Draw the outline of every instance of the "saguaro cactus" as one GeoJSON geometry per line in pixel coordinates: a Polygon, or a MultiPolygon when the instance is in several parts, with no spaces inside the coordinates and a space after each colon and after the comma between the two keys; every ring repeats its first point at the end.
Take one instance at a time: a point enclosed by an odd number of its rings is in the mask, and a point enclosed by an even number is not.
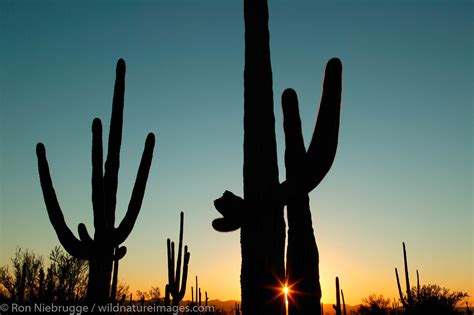
{"type": "Polygon", "coordinates": [[[168,271],[168,283],[166,286],[166,295],[171,295],[173,305],[178,305],[185,295],[188,272],[188,267],[190,256],[187,245],[184,248],[184,254],[183,267],[182,280],[181,277],[181,265],[183,256],[182,255],[183,232],[184,218],[184,214],[182,211],[180,214],[180,227],[178,249],[178,255],[175,269],[175,244],[168,239],[167,240],[168,271]],[[181,288],[180,285],[180,279],[181,281],[181,288]]]}
{"type": "Polygon", "coordinates": [[[124,60],[120,59],[117,64],[108,147],[107,158],[104,172],[103,159],[102,136],[102,125],[100,119],[95,118],[92,124],[92,199],[95,231],[93,239],[89,234],[85,225],[81,223],[78,227],[79,239],[72,233],[66,223],[52,183],[44,145],[39,142],[36,148],[40,181],[49,218],[61,243],[67,252],[76,258],[88,260],[89,266],[88,301],[98,303],[106,303],[110,297],[112,265],[114,259],[120,260],[126,253],[126,247],[120,246],[114,255],[114,248],[121,245],[125,241],[132,230],[140,210],[145,191],[148,176],[152,160],[155,140],[153,133],[148,134],[133,190],[125,216],[119,225],[115,227],[116,196],[118,185],[118,174],[120,162],[120,152],[122,132],[126,65],[124,60]]]}
{"type": "MultiPolygon", "coordinates": [[[[402,243],[403,247],[404,265],[405,270],[406,286],[406,290],[407,298],[404,297],[401,287],[397,268],[395,268],[395,271],[400,300],[403,306],[407,312],[410,312],[414,305],[413,300],[411,293],[409,278],[409,274],[408,267],[406,251],[405,243],[403,241],[402,243]]],[[[418,291],[419,289],[419,283],[418,270],[417,272],[417,277],[418,291]]]]}
{"type": "Polygon", "coordinates": [[[279,184],[276,149],[275,126],[269,41],[268,18],[268,6],[266,0],[244,0],[245,36],[244,107],[244,195],[243,199],[227,191],[214,204],[223,217],[213,221],[213,226],[217,231],[226,232],[241,229],[242,268],[241,272],[242,314],[285,314],[283,296],[278,299],[285,276],[284,259],[285,227],[283,209],[284,205],[288,205],[289,240],[287,261],[291,274],[287,276],[295,282],[300,281],[303,292],[301,299],[306,299],[304,313],[313,312],[319,313],[321,293],[319,284],[318,255],[311,222],[308,193],[318,185],[329,170],[334,159],[337,146],[342,85],[341,81],[342,67],[339,59],[333,59],[328,62],[317,123],[307,152],[303,145],[296,94],[293,90],[284,91],[282,99],[285,123],[287,180],[279,184]],[[302,263],[309,256],[309,261],[302,263]]]}
{"type": "Polygon", "coordinates": [[[337,276],[335,281],[336,285],[336,303],[333,307],[335,311],[336,315],[342,315],[341,307],[340,292],[339,279],[337,276]]]}

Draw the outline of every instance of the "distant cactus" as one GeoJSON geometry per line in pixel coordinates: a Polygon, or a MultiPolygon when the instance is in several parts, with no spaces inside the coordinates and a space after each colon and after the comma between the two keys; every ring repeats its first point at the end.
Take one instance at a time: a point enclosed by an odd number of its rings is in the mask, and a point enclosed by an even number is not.
{"type": "Polygon", "coordinates": [[[110,127],[107,157],[104,173],[102,139],[102,125],[100,119],[94,119],[92,126],[92,197],[95,233],[93,239],[89,234],[85,225],[81,223],[78,227],[79,240],[72,232],[66,224],[62,211],[58,202],[51,178],[44,145],[39,142],[36,149],[40,181],[49,218],[61,243],[68,253],[77,258],[87,260],[89,264],[89,279],[87,295],[89,302],[104,303],[109,302],[111,291],[112,261],[121,259],[126,253],[126,247],[119,247],[114,255],[114,249],[125,241],[133,228],[141,207],[152,159],[155,140],[152,133],[148,134],[134,187],[125,217],[116,229],[115,224],[116,197],[118,185],[118,177],[122,131],[126,66],[124,60],[120,59],[117,63],[115,84],[110,127]]]}
{"type": "MultiPolygon", "coordinates": [[[[346,315],[346,307],[343,290],[341,289],[340,288],[339,279],[340,278],[336,277],[336,303],[333,307],[336,313],[336,315],[346,315]],[[342,298],[342,309],[341,306],[341,296],[342,298]]],[[[321,305],[321,314],[322,312],[322,303],[321,305]]]]}
{"type": "Polygon", "coordinates": [[[239,315],[241,314],[240,310],[240,306],[239,303],[235,303],[235,315],[239,315]]]}
{"type": "Polygon", "coordinates": [[[336,277],[336,303],[333,307],[336,313],[336,315],[342,315],[341,309],[340,296],[340,292],[339,279],[340,278],[336,277]]]}
{"type": "Polygon", "coordinates": [[[341,289],[342,304],[343,306],[343,313],[344,315],[348,314],[346,312],[346,306],[344,296],[343,290],[341,289]]]}
{"type": "Polygon", "coordinates": [[[199,299],[198,306],[201,306],[202,304],[201,287],[200,289],[199,287],[199,299]]]}
{"type": "MultiPolygon", "coordinates": [[[[282,97],[285,124],[287,181],[279,183],[275,130],[268,22],[268,6],[266,0],[244,0],[245,36],[244,107],[244,199],[228,191],[214,202],[216,209],[224,216],[213,221],[214,230],[225,232],[241,229],[241,243],[242,261],[241,274],[242,310],[243,314],[278,315],[285,313],[283,297],[278,298],[280,284],[285,282],[284,252],[285,238],[284,205],[288,205],[289,232],[287,262],[289,285],[294,285],[303,294],[292,297],[299,300],[294,304],[304,305],[299,312],[305,314],[312,312],[319,314],[321,296],[318,267],[319,259],[311,221],[308,193],[320,183],[332,165],[337,149],[342,82],[342,67],[338,58],[328,61],[318,117],[311,142],[307,151],[304,147],[296,95],[293,90],[286,90],[282,97]]],[[[291,314],[298,314],[298,310],[292,310],[291,314]]]]}
{"type": "MultiPolygon", "coordinates": [[[[405,243],[403,242],[403,246],[404,266],[405,270],[406,286],[406,290],[407,298],[405,299],[404,295],[401,288],[398,272],[397,268],[395,268],[395,271],[400,300],[404,308],[409,313],[414,306],[413,297],[412,299],[410,284],[409,279],[409,275],[407,259],[405,243]]],[[[418,289],[419,287],[419,278],[418,280],[418,289]]]]}
{"type": "Polygon", "coordinates": [[[180,214],[180,227],[178,249],[178,255],[175,268],[175,244],[168,239],[167,240],[168,271],[168,283],[166,287],[167,292],[166,295],[171,295],[173,305],[179,305],[179,303],[184,297],[186,291],[186,287],[188,272],[188,267],[190,256],[187,245],[184,248],[184,260],[182,261],[183,228],[184,224],[184,214],[182,211],[180,214]],[[183,268],[182,279],[181,278],[181,263],[183,264],[183,268]],[[180,285],[180,280],[181,282],[181,288],[180,285]]]}
{"type": "Polygon", "coordinates": [[[200,287],[199,289],[198,285],[198,277],[196,274],[195,281],[196,281],[195,284],[195,305],[198,305],[200,299],[199,298],[200,287]]]}

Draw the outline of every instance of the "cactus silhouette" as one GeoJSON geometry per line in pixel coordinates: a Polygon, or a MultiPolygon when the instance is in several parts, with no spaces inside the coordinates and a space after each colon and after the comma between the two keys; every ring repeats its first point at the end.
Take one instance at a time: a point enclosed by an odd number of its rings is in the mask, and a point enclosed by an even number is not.
{"type": "Polygon", "coordinates": [[[103,162],[102,133],[102,125],[100,119],[96,118],[92,124],[92,199],[95,231],[93,239],[89,234],[85,225],[81,223],[78,227],[79,239],[72,233],[66,223],[53,186],[48,164],[44,145],[39,142],[36,148],[40,181],[49,218],[62,245],[68,253],[77,258],[87,260],[89,264],[89,277],[87,297],[89,302],[104,303],[110,300],[112,264],[114,260],[120,260],[126,253],[126,247],[122,246],[114,253],[114,248],[121,245],[127,238],[132,230],[140,210],[145,191],[148,176],[152,160],[155,140],[153,133],[148,134],[126,215],[116,228],[115,225],[116,196],[118,185],[118,174],[120,162],[120,152],[122,132],[126,65],[124,60],[120,59],[117,64],[109,137],[107,157],[104,169],[103,162]]]}
{"type": "MultiPolygon", "coordinates": [[[[280,184],[278,176],[273,98],[268,25],[268,6],[266,0],[244,0],[245,38],[244,105],[244,199],[228,191],[214,202],[215,207],[224,216],[213,221],[214,230],[225,232],[241,229],[241,249],[242,255],[241,278],[242,314],[285,314],[283,296],[278,297],[285,277],[284,255],[285,231],[283,208],[287,204],[289,231],[287,262],[289,271],[286,277],[290,279],[289,287],[296,286],[302,294],[298,297],[294,296],[305,309],[301,308],[301,312],[319,312],[321,296],[318,267],[319,259],[310,215],[308,193],[318,185],[329,170],[335,157],[338,137],[342,80],[342,65],[338,59],[331,59],[327,65],[319,113],[310,146],[306,152],[302,139],[296,93],[289,88],[282,95],[286,146],[285,162],[287,169],[287,180],[280,184]]],[[[298,314],[295,309],[291,314],[298,314]]]]}
{"type": "Polygon", "coordinates": [[[335,311],[336,315],[342,315],[341,309],[340,288],[339,283],[339,279],[340,278],[336,277],[336,303],[333,307],[335,311]]]}
{"type": "Polygon", "coordinates": [[[344,315],[348,314],[346,312],[346,306],[344,296],[343,290],[341,288],[340,292],[341,291],[342,302],[343,308],[343,315],[344,315]]]}
{"type": "MultiPolygon", "coordinates": [[[[405,270],[406,288],[406,292],[407,296],[405,300],[405,298],[401,288],[400,281],[397,268],[395,268],[395,272],[400,300],[403,306],[407,313],[411,312],[414,306],[413,298],[412,298],[409,279],[409,275],[407,258],[406,251],[405,243],[403,241],[402,243],[403,247],[404,265],[405,270]]],[[[417,272],[417,277],[418,293],[419,291],[419,279],[418,270],[417,272]]]]}
{"type": "Polygon", "coordinates": [[[168,303],[169,305],[169,294],[172,298],[172,304],[176,306],[184,297],[186,291],[186,287],[188,272],[188,267],[190,256],[187,245],[184,248],[184,261],[183,257],[182,249],[183,239],[184,213],[182,211],[180,214],[180,227],[178,249],[178,254],[175,268],[175,244],[168,239],[167,240],[168,273],[168,283],[166,286],[166,292],[168,303]],[[181,277],[181,263],[183,266],[182,280],[181,277]],[[181,288],[180,285],[180,279],[181,281],[181,288]]]}
{"type": "Polygon", "coordinates": [[[116,302],[117,287],[118,281],[118,276],[119,260],[117,255],[119,248],[117,245],[114,250],[114,251],[113,272],[111,290],[111,292],[110,296],[111,302],[116,302]]]}

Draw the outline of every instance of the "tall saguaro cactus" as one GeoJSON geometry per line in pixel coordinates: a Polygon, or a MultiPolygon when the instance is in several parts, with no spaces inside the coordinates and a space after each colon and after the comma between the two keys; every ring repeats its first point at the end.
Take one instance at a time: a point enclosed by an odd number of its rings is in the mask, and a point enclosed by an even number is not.
{"type": "MultiPolygon", "coordinates": [[[[287,204],[289,231],[287,262],[289,287],[296,286],[302,295],[291,295],[303,307],[300,314],[319,313],[321,296],[318,267],[319,259],[312,226],[308,193],[319,184],[331,167],[337,149],[342,82],[342,67],[338,58],[328,61],[319,112],[316,125],[309,148],[305,149],[301,129],[296,93],[292,90],[286,90],[282,96],[286,145],[285,163],[287,170],[287,181],[279,183],[276,148],[275,125],[269,40],[267,0],[244,0],[245,36],[244,107],[244,199],[227,192],[214,202],[216,209],[224,216],[213,221],[213,226],[217,231],[226,232],[241,229],[242,268],[241,272],[242,313],[246,315],[253,314],[284,314],[283,296],[279,297],[285,277],[284,255],[285,227],[283,208],[287,204]]],[[[291,309],[289,314],[298,314],[297,309],[291,309]]]]}
{"type": "Polygon", "coordinates": [[[175,265],[175,244],[168,239],[167,240],[168,273],[168,283],[166,286],[166,298],[169,302],[169,294],[173,298],[172,301],[173,305],[177,306],[184,297],[186,291],[186,287],[188,272],[188,267],[190,256],[187,245],[184,248],[184,261],[182,252],[183,236],[184,214],[182,211],[180,214],[180,227],[178,249],[178,255],[176,261],[176,268],[175,265]],[[181,263],[183,266],[182,280],[181,277],[181,263]],[[180,280],[181,282],[181,288],[180,285],[180,280]]]}
{"type": "Polygon", "coordinates": [[[119,226],[115,227],[116,198],[118,186],[118,174],[120,163],[120,152],[122,132],[126,66],[124,60],[120,59],[117,63],[116,74],[109,135],[107,158],[104,167],[103,162],[102,127],[100,119],[94,118],[92,125],[92,199],[95,231],[93,239],[82,222],[78,227],[79,239],[72,233],[66,223],[54,189],[46,156],[45,146],[39,142],[36,149],[40,181],[49,218],[61,243],[67,252],[78,259],[89,260],[89,279],[87,296],[90,302],[103,303],[108,302],[111,292],[111,278],[113,261],[123,258],[126,253],[126,246],[118,247],[127,239],[133,228],[140,210],[145,191],[148,176],[152,160],[155,138],[153,133],[148,134],[126,214],[119,226]],[[115,246],[119,249],[114,253],[115,246]]]}

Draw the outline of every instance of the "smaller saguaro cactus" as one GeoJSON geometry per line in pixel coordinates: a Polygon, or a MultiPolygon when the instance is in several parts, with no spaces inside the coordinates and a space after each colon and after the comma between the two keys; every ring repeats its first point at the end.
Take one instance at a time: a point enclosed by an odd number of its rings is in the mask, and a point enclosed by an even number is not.
{"type": "MultiPolygon", "coordinates": [[[[395,268],[395,271],[400,300],[405,310],[408,311],[413,307],[413,299],[411,294],[409,278],[409,275],[407,259],[405,243],[403,242],[403,246],[404,266],[405,270],[406,286],[406,290],[407,298],[405,299],[404,295],[401,288],[398,272],[397,268],[395,268]]],[[[419,285],[419,280],[418,282],[418,287],[419,285]]]]}
{"type": "Polygon", "coordinates": [[[180,214],[180,227],[178,249],[178,254],[175,268],[175,244],[169,239],[167,239],[168,270],[168,283],[165,290],[167,291],[166,296],[171,295],[172,299],[172,304],[176,306],[184,297],[186,291],[186,287],[188,272],[188,266],[190,257],[190,253],[188,251],[188,247],[184,245],[184,261],[183,258],[183,234],[184,218],[184,214],[182,211],[180,214]],[[182,269],[182,276],[181,273],[181,264],[183,265],[182,269]],[[181,282],[181,288],[180,285],[180,280],[181,282]]]}
{"type": "Polygon", "coordinates": [[[208,306],[208,302],[209,300],[207,291],[205,291],[205,306],[207,307],[208,306]]]}
{"type": "Polygon", "coordinates": [[[421,297],[420,296],[420,285],[419,274],[418,270],[416,270],[417,278],[417,298],[421,297]]]}
{"type": "Polygon", "coordinates": [[[235,315],[239,315],[241,314],[240,311],[240,304],[236,302],[235,305],[235,315]]]}
{"type": "Polygon", "coordinates": [[[341,291],[342,302],[343,308],[343,314],[346,315],[346,306],[344,296],[343,290],[341,288],[340,292],[341,291]]]}
{"type": "Polygon", "coordinates": [[[333,307],[336,313],[336,315],[341,315],[340,295],[339,283],[339,279],[340,278],[336,277],[336,303],[333,307]]]}
{"type": "Polygon", "coordinates": [[[199,288],[199,300],[198,305],[201,306],[202,305],[202,301],[201,288],[199,288]]]}
{"type": "MultiPolygon", "coordinates": [[[[341,296],[342,290],[340,290],[339,279],[340,278],[336,277],[336,303],[333,307],[336,313],[336,315],[342,315],[341,304],[341,296]]],[[[344,310],[345,308],[345,303],[344,305],[344,310]]],[[[345,310],[344,313],[345,315],[345,310]]]]}
{"type": "Polygon", "coordinates": [[[126,253],[126,247],[121,245],[129,236],[134,226],[141,208],[153,155],[155,140],[153,132],[148,134],[129,203],[125,216],[116,228],[115,218],[118,184],[118,176],[120,164],[120,153],[122,137],[126,67],[124,59],[119,59],[116,68],[116,76],[113,99],[106,161],[104,164],[102,133],[102,124],[100,119],[95,118],[92,123],[92,203],[95,233],[91,236],[83,223],[78,224],[78,239],[67,225],[54,188],[49,168],[45,147],[42,143],[38,143],[36,149],[40,182],[46,207],[50,221],[62,246],[72,257],[89,261],[89,268],[87,298],[89,303],[106,304],[110,299],[113,262],[124,257],[126,253]]]}
{"type": "Polygon", "coordinates": [[[196,283],[195,290],[195,302],[197,306],[198,304],[199,299],[198,294],[199,290],[200,290],[198,286],[198,276],[196,275],[195,279],[196,283]]]}

